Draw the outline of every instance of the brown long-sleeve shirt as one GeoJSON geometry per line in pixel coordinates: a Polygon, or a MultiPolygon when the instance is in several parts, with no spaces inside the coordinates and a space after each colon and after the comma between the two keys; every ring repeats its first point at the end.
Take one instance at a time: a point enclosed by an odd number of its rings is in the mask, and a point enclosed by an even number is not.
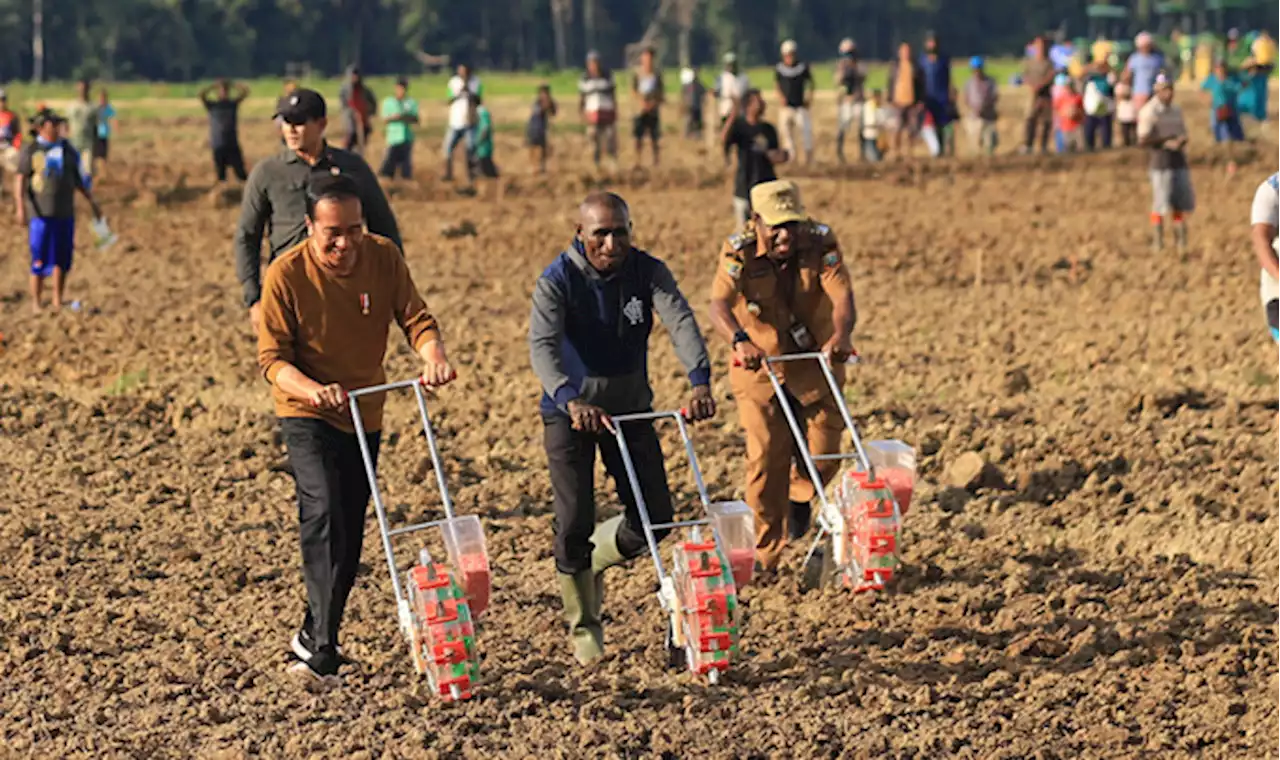
{"type": "MultiPolygon", "coordinates": [[[[354,271],[342,278],[324,270],[311,255],[307,239],[283,253],[267,268],[261,302],[262,327],[259,332],[258,360],[266,379],[272,383],[277,417],[319,418],[347,432],[355,430],[348,411],[320,411],[306,401],[286,395],[275,382],[279,372],[289,364],[321,384],[337,383],[349,390],[386,382],[382,361],[386,352],[390,322],[398,324],[416,350],[439,337],[438,325],[416,287],[407,265],[397,246],[386,238],[366,232],[354,271]]],[[[359,398],[360,408],[366,431],[381,430],[384,393],[359,398]]]]}

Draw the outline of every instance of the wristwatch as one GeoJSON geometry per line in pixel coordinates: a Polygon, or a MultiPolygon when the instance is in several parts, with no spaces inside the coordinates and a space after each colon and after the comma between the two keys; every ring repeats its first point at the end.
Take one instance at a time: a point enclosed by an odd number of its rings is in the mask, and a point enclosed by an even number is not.
{"type": "Polygon", "coordinates": [[[734,333],[732,344],[734,348],[738,343],[745,342],[750,342],[750,337],[746,331],[741,329],[734,333]]]}

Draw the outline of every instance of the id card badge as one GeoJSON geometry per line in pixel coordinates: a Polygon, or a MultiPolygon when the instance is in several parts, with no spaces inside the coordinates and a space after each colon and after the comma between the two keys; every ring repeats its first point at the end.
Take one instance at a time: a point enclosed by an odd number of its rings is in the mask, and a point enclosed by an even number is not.
{"type": "Polygon", "coordinates": [[[798,322],[793,322],[788,331],[798,349],[803,352],[813,351],[816,347],[815,341],[806,326],[798,322]]]}

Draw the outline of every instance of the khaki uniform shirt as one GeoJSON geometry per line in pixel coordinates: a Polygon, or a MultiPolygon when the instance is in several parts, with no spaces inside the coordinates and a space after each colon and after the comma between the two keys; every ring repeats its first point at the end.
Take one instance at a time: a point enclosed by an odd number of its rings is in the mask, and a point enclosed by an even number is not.
{"type": "MultiPolygon", "coordinates": [[[[834,303],[852,293],[850,277],[834,233],[824,224],[809,222],[801,225],[799,240],[794,243],[792,259],[780,265],[769,258],[752,230],[729,238],[722,247],[712,288],[712,299],[731,302],[732,314],[757,346],[769,356],[800,352],[789,331],[794,321],[806,326],[814,341],[811,351],[817,351],[836,333],[833,318],[834,303]]],[[[817,362],[807,361],[772,365],[790,392],[804,405],[812,404],[829,392],[817,362]]],[[[774,395],[765,370],[754,372],[742,367],[731,367],[730,380],[736,395],[758,402],[766,402],[774,395]]],[[[833,367],[838,382],[843,382],[844,366],[833,367]]]]}

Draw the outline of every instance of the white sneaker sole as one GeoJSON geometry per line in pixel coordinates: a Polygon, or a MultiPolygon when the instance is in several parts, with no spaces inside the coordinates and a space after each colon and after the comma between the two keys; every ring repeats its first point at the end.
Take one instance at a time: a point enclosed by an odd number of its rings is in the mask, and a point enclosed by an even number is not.
{"type": "Polygon", "coordinates": [[[288,674],[301,682],[303,686],[311,690],[324,691],[336,688],[341,686],[341,678],[337,675],[322,675],[314,671],[304,662],[296,662],[287,669],[288,674]]]}

